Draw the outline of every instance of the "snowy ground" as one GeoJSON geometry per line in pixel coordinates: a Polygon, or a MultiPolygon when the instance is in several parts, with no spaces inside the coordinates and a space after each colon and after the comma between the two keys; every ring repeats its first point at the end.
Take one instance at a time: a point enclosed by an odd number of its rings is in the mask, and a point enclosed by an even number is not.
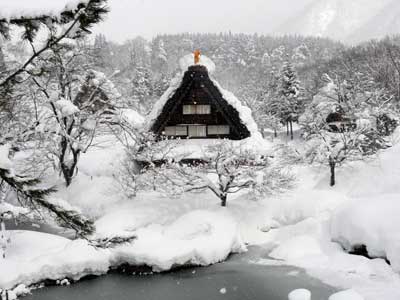
{"type": "Polygon", "coordinates": [[[82,156],[78,176],[68,190],[61,190],[57,196],[65,199],[75,206],[79,206],[84,213],[96,219],[97,237],[107,237],[135,233],[139,238],[130,244],[107,250],[97,250],[89,246],[85,240],[71,241],[57,236],[23,231],[10,232],[11,240],[6,259],[0,261],[0,269],[10,271],[0,273],[0,288],[10,288],[22,283],[28,285],[46,278],[56,279],[71,278],[75,279],[87,274],[104,274],[110,266],[126,262],[134,264],[147,264],[158,270],[167,270],[172,266],[187,263],[207,265],[224,259],[232,252],[239,252],[245,249],[244,243],[261,245],[272,250],[270,259],[261,259],[253,262],[259,264],[287,264],[302,267],[310,274],[321,279],[328,284],[360,294],[367,300],[385,299],[390,300],[400,299],[400,278],[398,274],[400,267],[400,223],[397,218],[400,207],[396,200],[400,198],[400,162],[400,145],[384,151],[375,162],[355,163],[338,171],[338,184],[334,189],[328,186],[328,167],[295,166],[298,179],[297,188],[284,196],[270,198],[257,202],[249,199],[244,194],[228,199],[228,209],[219,208],[219,200],[209,193],[190,194],[179,198],[169,198],[153,193],[139,194],[137,198],[129,200],[125,198],[114,178],[123,155],[123,149],[111,140],[102,147],[82,156]],[[381,258],[372,259],[348,254],[343,250],[359,244],[365,244],[371,256],[386,257],[392,262],[391,267],[381,258]]]}
{"type": "Polygon", "coordinates": [[[335,188],[328,187],[329,175],[327,167],[315,168],[306,167],[297,169],[301,178],[299,186],[294,195],[292,210],[298,213],[305,212],[299,222],[283,226],[269,233],[267,242],[277,245],[270,255],[274,260],[261,260],[256,263],[276,265],[276,260],[280,260],[282,264],[289,264],[304,268],[310,274],[333,286],[357,292],[367,300],[382,299],[400,299],[399,261],[400,257],[400,227],[399,210],[400,188],[398,184],[400,180],[400,144],[382,152],[376,160],[369,162],[357,162],[344,167],[337,174],[338,182],[335,188]],[[350,250],[358,245],[365,245],[370,256],[379,258],[372,259],[348,254],[342,249],[350,250]],[[391,263],[390,267],[383,258],[387,258],[391,263]],[[303,210],[308,207],[313,207],[313,209],[303,210]]]}

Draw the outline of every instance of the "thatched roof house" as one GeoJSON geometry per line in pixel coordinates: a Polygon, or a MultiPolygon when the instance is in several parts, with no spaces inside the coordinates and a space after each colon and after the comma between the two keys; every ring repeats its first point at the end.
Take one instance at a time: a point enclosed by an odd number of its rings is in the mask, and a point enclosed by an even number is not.
{"type": "Polygon", "coordinates": [[[203,56],[195,62],[196,57],[192,54],[181,59],[180,63],[182,70],[182,75],[177,78],[172,82],[171,86],[156,104],[149,117],[148,129],[158,135],[169,138],[196,139],[225,138],[233,140],[242,140],[259,134],[257,126],[251,114],[251,110],[245,106],[231,93],[225,90],[214,80],[208,75],[214,71],[215,67],[214,62],[203,56]]]}

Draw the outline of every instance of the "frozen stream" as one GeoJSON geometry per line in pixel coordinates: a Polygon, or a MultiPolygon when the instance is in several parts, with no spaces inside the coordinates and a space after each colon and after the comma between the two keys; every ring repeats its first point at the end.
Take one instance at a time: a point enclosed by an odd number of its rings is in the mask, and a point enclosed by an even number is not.
{"type": "Polygon", "coordinates": [[[306,275],[302,270],[291,267],[273,266],[267,266],[252,264],[251,261],[266,256],[267,250],[259,248],[254,248],[246,254],[232,256],[227,262],[203,268],[191,268],[168,273],[152,275],[137,275],[114,273],[92,279],[88,279],[68,286],[60,286],[48,287],[34,291],[33,294],[23,298],[25,300],[110,300],[114,299],[123,300],[157,300],[164,299],[179,300],[183,299],[202,300],[226,299],[233,300],[286,300],[289,292],[298,288],[307,288],[313,293],[312,300],[326,300],[336,290],[306,275]]]}

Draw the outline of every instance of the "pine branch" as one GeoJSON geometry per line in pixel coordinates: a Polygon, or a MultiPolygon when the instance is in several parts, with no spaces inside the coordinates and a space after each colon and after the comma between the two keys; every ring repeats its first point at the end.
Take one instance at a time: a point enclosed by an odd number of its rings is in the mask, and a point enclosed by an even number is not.
{"type": "Polygon", "coordinates": [[[77,234],[79,236],[83,237],[93,233],[95,229],[92,221],[84,217],[76,211],[64,208],[60,205],[49,202],[45,198],[56,191],[53,187],[49,188],[39,188],[37,187],[40,182],[40,179],[34,179],[16,175],[14,175],[8,170],[0,168],[0,179],[9,185],[17,194],[21,205],[30,207],[31,209],[44,208],[53,214],[56,218],[56,220],[59,224],[61,226],[73,229],[77,234]]]}

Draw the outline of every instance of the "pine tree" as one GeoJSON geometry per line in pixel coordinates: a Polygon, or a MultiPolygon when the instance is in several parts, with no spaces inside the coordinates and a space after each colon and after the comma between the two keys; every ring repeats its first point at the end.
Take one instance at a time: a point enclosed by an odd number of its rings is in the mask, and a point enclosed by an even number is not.
{"type": "Polygon", "coordinates": [[[280,81],[279,94],[282,102],[280,106],[280,113],[282,120],[286,123],[287,129],[287,135],[290,132],[291,139],[293,139],[293,121],[298,119],[299,108],[299,104],[300,84],[293,66],[288,60],[283,65],[280,75],[280,81]]]}
{"type": "MultiPolygon", "coordinates": [[[[48,196],[56,191],[54,187],[42,187],[39,179],[16,174],[11,165],[11,161],[9,161],[9,165],[5,167],[4,162],[0,167],[0,174],[1,182],[0,186],[6,185],[15,192],[18,202],[23,206],[35,211],[39,209],[44,209],[54,215],[57,222],[62,226],[70,228],[76,231],[77,235],[84,236],[94,232],[94,225],[92,221],[83,217],[80,213],[69,208],[64,207],[59,203],[48,200],[48,196]]],[[[1,157],[2,160],[8,159],[9,153],[3,153],[4,157],[1,157]]],[[[9,146],[5,145],[0,145],[3,149],[4,152],[4,148],[9,149],[9,146]]]]}
{"type": "MultiPolygon", "coordinates": [[[[43,58],[48,56],[50,51],[56,48],[66,40],[82,38],[96,24],[100,22],[108,11],[106,6],[107,0],[89,0],[77,2],[75,6],[70,5],[57,15],[51,13],[31,16],[26,15],[8,18],[0,18],[0,38],[11,39],[11,29],[17,27],[22,32],[21,41],[29,44],[32,50],[24,62],[18,63],[10,69],[0,73],[0,96],[3,101],[8,102],[15,99],[14,90],[18,89],[22,90],[29,79],[34,81],[44,76],[43,70],[37,71],[36,65],[41,63],[43,58]],[[39,30],[42,34],[38,37],[39,30]]],[[[84,218],[77,212],[64,207],[58,203],[50,201],[46,197],[53,192],[53,188],[41,187],[39,179],[16,174],[12,168],[5,168],[3,165],[0,169],[0,184],[4,184],[14,191],[20,203],[35,210],[44,209],[51,212],[60,223],[76,230],[79,235],[84,235],[94,231],[93,222],[84,218]]],[[[0,143],[4,145],[4,140],[11,144],[15,143],[16,135],[11,138],[4,136],[8,133],[3,131],[0,134],[0,143]]],[[[0,125],[5,122],[0,114],[0,125]]],[[[25,125],[25,120],[18,120],[21,124],[25,125]]],[[[25,127],[23,131],[30,131],[30,127],[25,127]]],[[[24,135],[24,132],[18,134],[24,135]]]]}
{"type": "Polygon", "coordinates": [[[131,105],[135,107],[138,111],[142,112],[146,112],[151,106],[150,99],[153,93],[151,78],[151,72],[148,68],[144,67],[137,67],[131,79],[131,91],[130,96],[133,101],[131,105]]]}

